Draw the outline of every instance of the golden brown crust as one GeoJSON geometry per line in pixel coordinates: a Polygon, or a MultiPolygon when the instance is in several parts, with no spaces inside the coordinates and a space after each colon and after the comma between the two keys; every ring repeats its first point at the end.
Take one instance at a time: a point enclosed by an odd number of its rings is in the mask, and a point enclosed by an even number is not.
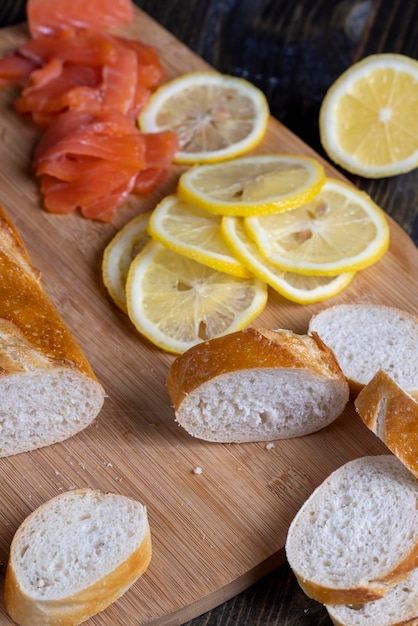
{"type": "Polygon", "coordinates": [[[179,407],[184,397],[202,384],[213,378],[228,373],[246,369],[263,368],[281,368],[308,369],[320,376],[337,378],[345,382],[344,376],[333,353],[318,337],[301,336],[287,330],[274,330],[249,328],[196,345],[175,359],[170,369],[167,380],[167,386],[175,411],[179,407]]]}
{"type": "Polygon", "coordinates": [[[24,243],[14,225],[2,206],[0,204],[0,250],[8,256],[26,272],[32,275],[36,280],[40,280],[40,271],[32,263],[24,243]]]}
{"type": "Polygon", "coordinates": [[[356,410],[367,427],[378,436],[412,473],[418,478],[418,403],[407,393],[402,390],[389,375],[380,369],[373,378],[363,389],[355,400],[356,410]]]}
{"type": "Polygon", "coordinates": [[[16,373],[22,370],[19,360],[19,350],[21,350],[30,368],[30,351],[33,351],[34,369],[39,365],[37,359],[45,359],[45,368],[57,366],[75,368],[90,378],[97,382],[95,375],[83,352],[76,342],[54,306],[42,288],[39,278],[39,273],[31,263],[22,240],[2,207],[0,205],[0,377],[16,373]]]}
{"type": "Polygon", "coordinates": [[[334,605],[343,604],[357,604],[377,600],[384,597],[388,589],[388,585],[377,583],[373,585],[371,584],[366,587],[361,587],[354,589],[330,589],[314,583],[310,581],[305,581],[297,577],[298,582],[303,591],[310,597],[323,604],[330,604],[334,605]]]}

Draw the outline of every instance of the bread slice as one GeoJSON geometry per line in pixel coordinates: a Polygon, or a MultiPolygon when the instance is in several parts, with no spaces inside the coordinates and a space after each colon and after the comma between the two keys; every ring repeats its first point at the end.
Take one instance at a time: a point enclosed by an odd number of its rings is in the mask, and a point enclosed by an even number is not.
{"type": "Polygon", "coordinates": [[[0,458],[52,444],[72,436],[92,422],[102,408],[105,393],[84,354],[43,289],[38,271],[32,265],[22,240],[4,211],[0,206],[0,458]]]}
{"type": "Polygon", "coordinates": [[[258,330],[250,328],[196,345],[178,357],[173,363],[168,374],[167,385],[174,408],[177,422],[191,435],[208,441],[228,443],[237,443],[273,440],[307,435],[328,425],[340,415],[348,401],[349,393],[348,385],[331,351],[316,337],[301,336],[287,330],[258,330]]]}
{"type": "Polygon", "coordinates": [[[369,383],[365,386],[355,400],[355,407],[362,420],[371,431],[375,433],[418,479],[418,402],[399,387],[391,377],[382,370],[379,370],[369,383]]]}
{"type": "Polygon", "coordinates": [[[327,345],[333,350],[350,385],[352,395],[356,396],[363,386],[369,382],[379,369],[384,369],[403,390],[418,398],[418,318],[397,308],[372,304],[343,304],[326,308],[311,318],[308,333],[316,332],[327,345]]]}
{"type": "Polygon", "coordinates": [[[374,601],[359,605],[325,605],[334,626],[418,626],[418,569],[415,569],[406,579],[388,591],[384,598],[374,601]]]}
{"type": "Polygon", "coordinates": [[[372,601],[385,596],[391,586],[402,580],[418,566],[418,481],[394,455],[363,457],[349,462],[332,473],[311,495],[296,515],[289,528],[285,549],[288,561],[300,585],[307,595],[324,604],[355,604],[372,601]]]}
{"type": "Polygon", "coordinates": [[[12,541],[5,579],[5,601],[7,612],[14,621],[22,626],[74,626],[103,610],[120,597],[147,570],[151,557],[151,538],[146,508],[140,503],[128,497],[89,489],[79,489],[61,494],[36,509],[19,527],[12,541]]]}

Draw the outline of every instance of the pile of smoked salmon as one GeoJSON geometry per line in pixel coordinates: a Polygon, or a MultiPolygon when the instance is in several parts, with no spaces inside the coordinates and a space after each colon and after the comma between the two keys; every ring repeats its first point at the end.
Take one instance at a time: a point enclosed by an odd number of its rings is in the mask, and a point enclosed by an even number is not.
{"type": "Polygon", "coordinates": [[[27,0],[27,16],[30,39],[18,49],[0,59],[0,86],[12,85],[21,89],[15,104],[17,113],[30,118],[43,129],[33,160],[34,174],[39,177],[42,196],[46,208],[53,213],[68,213],[79,209],[84,217],[108,223],[130,193],[146,194],[165,178],[178,147],[177,136],[170,131],[150,134],[141,133],[137,125],[137,116],[151,94],[165,79],[165,73],[155,49],[145,44],[114,35],[108,29],[129,23],[133,18],[133,6],[131,0],[27,0]]]}

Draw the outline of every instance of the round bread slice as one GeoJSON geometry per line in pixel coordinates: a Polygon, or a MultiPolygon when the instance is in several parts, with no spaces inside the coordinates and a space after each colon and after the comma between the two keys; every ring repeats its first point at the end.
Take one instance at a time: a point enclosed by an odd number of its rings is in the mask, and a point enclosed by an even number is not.
{"type": "Polygon", "coordinates": [[[80,489],[63,493],[47,502],[34,511],[19,527],[12,541],[5,581],[5,601],[7,612],[14,621],[22,626],[74,626],[103,610],[120,597],[146,571],[151,558],[151,540],[146,508],[140,503],[128,497],[89,489],[80,489]]]}
{"type": "Polygon", "coordinates": [[[415,569],[407,578],[388,591],[384,598],[363,604],[355,604],[325,605],[334,626],[377,626],[417,626],[418,622],[418,569],[415,569]]]}
{"type": "Polygon", "coordinates": [[[406,579],[388,591],[384,598],[359,605],[325,605],[334,626],[417,626],[418,622],[418,569],[415,569],[406,579]]]}
{"type": "Polygon", "coordinates": [[[173,405],[177,422],[192,436],[212,442],[235,443],[275,440],[307,435],[328,425],[341,414],[348,400],[350,389],[333,354],[319,339],[305,335],[298,335],[288,330],[257,330],[251,328],[204,342],[195,346],[176,358],[170,369],[167,380],[167,386],[173,405]]]}
{"type": "Polygon", "coordinates": [[[418,481],[394,455],[381,455],[370,457],[363,457],[347,463],[332,473],[311,495],[296,515],[289,528],[285,549],[288,561],[300,585],[307,595],[324,604],[355,604],[372,601],[385,596],[391,586],[402,580],[418,566],[418,481]]]}
{"type": "Polygon", "coordinates": [[[365,384],[369,382],[379,369],[384,369],[403,390],[418,398],[418,318],[397,308],[372,304],[343,304],[329,307],[321,311],[310,320],[308,333],[318,333],[321,338],[333,351],[350,385],[352,395],[356,396],[365,384]]]}

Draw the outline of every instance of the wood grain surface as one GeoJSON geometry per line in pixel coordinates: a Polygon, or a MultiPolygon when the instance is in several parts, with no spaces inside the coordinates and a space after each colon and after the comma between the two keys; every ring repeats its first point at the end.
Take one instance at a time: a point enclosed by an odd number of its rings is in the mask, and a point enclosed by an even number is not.
{"type": "MultiPolygon", "coordinates": [[[[274,573],[207,616],[192,620],[189,624],[330,624],[321,606],[309,602],[297,588],[288,586],[288,570],[274,570],[284,558],[282,549],[289,521],[310,492],[327,474],[349,458],[387,451],[359,422],[351,405],[333,425],[309,437],[279,442],[268,452],[264,444],[218,445],[191,439],[175,425],[164,381],[172,358],[140,339],[124,315],[112,305],[100,280],[100,265],[103,248],[117,230],[138,212],[151,209],[160,197],[173,190],[180,170],[174,169],[168,181],[146,199],[132,198],[111,225],[95,224],[76,216],[51,216],[42,209],[36,183],[30,173],[30,159],[39,132],[29,123],[19,119],[13,110],[13,91],[0,92],[0,197],[27,244],[33,260],[42,271],[45,288],[84,349],[107,392],[106,406],[93,426],[67,442],[28,454],[1,460],[0,556],[2,577],[12,534],[25,516],[45,500],[65,489],[88,485],[134,496],[148,505],[154,542],[154,556],[148,572],[119,602],[88,623],[105,625],[180,624],[241,592],[270,571],[274,573]],[[202,475],[192,474],[195,466],[203,467],[202,475]]],[[[414,312],[418,304],[416,284],[418,252],[409,235],[391,218],[391,247],[383,259],[373,267],[358,274],[348,289],[332,302],[372,301],[393,304],[414,312]]],[[[170,76],[202,67],[202,60],[138,10],[134,24],[125,32],[157,46],[170,76]]],[[[302,307],[286,301],[271,292],[269,306],[256,323],[304,332],[310,315],[324,305],[302,307]]],[[[194,24],[194,49],[211,62],[209,33],[195,28],[209,19],[208,9],[216,6],[194,2],[187,22],[176,22],[174,7],[161,9],[171,20],[173,32],[194,24]]],[[[273,118],[266,139],[260,149],[314,154],[315,140],[310,148],[273,118]]],[[[241,36],[257,24],[252,36],[271,38],[275,3],[264,3],[264,23],[249,2],[241,36]]],[[[369,193],[389,214],[398,215],[399,206],[387,181],[369,183],[369,193]]],[[[1,51],[9,50],[26,38],[24,25],[1,32],[1,51]]],[[[406,193],[416,194],[416,177],[398,177],[400,204],[407,211],[406,193]]],[[[411,204],[405,226],[414,235],[416,206],[411,204]]],[[[0,603],[0,624],[11,624],[0,603]]],[[[243,51],[229,53],[248,63],[243,51]]],[[[339,176],[337,171],[326,165],[328,172],[339,176]]],[[[364,181],[353,181],[364,188],[364,181]]]]}

